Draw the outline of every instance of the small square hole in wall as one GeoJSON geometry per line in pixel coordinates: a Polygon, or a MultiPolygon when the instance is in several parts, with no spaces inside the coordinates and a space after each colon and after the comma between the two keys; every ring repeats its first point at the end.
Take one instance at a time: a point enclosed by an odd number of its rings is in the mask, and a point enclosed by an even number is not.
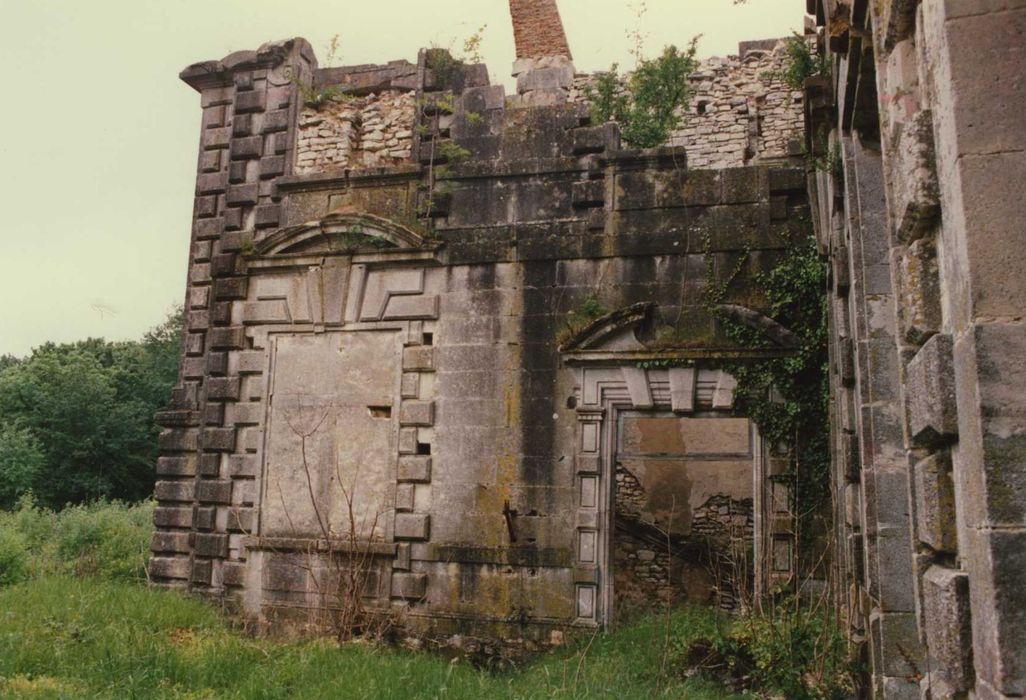
{"type": "Polygon", "coordinates": [[[368,409],[372,418],[379,419],[387,419],[391,418],[392,412],[392,408],[389,406],[369,406],[368,409]]]}
{"type": "Polygon", "coordinates": [[[708,106],[708,102],[703,101],[699,101],[696,105],[696,109],[698,114],[706,114],[708,106]]]}
{"type": "Polygon", "coordinates": [[[432,455],[432,448],[430,443],[424,443],[418,442],[416,455],[432,455]]]}
{"type": "Polygon", "coordinates": [[[425,332],[422,336],[423,340],[423,345],[428,346],[433,346],[433,333],[429,332],[425,332]]]}

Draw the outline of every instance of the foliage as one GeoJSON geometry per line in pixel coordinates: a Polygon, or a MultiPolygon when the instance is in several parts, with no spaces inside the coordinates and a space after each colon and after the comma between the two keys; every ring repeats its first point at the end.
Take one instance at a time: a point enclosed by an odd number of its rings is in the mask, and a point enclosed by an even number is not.
{"type": "Polygon", "coordinates": [[[594,296],[588,296],[574,309],[568,312],[564,320],[564,326],[557,335],[557,343],[561,344],[568,341],[594,321],[611,311],[594,296]]]}
{"type": "MultiPolygon", "coordinates": [[[[26,575],[69,574],[125,581],[140,581],[145,579],[145,568],[152,531],[153,503],[149,501],[134,505],[100,501],[87,505],[73,506],[57,512],[38,506],[30,494],[21,498],[13,510],[0,512],[0,549],[4,551],[11,542],[22,545],[26,575]]],[[[5,558],[0,550],[0,560],[5,558]]]]}
{"type": "Polygon", "coordinates": [[[0,423],[0,507],[10,507],[21,496],[31,491],[33,484],[37,482],[45,466],[45,458],[40,443],[31,430],[11,424],[0,423]]]}
{"type": "Polygon", "coordinates": [[[0,590],[4,634],[0,634],[0,695],[11,698],[48,696],[70,698],[118,697],[312,699],[323,698],[451,698],[455,700],[491,698],[602,698],[637,699],[686,697],[693,700],[718,700],[733,696],[705,680],[679,678],[671,668],[663,668],[658,652],[667,638],[684,647],[695,634],[706,634],[717,624],[714,612],[684,609],[665,619],[650,617],[609,634],[597,633],[511,673],[487,673],[467,664],[417,652],[393,650],[365,643],[340,645],[332,642],[283,643],[236,633],[210,606],[175,592],[103,581],[57,577],[0,590]]]}
{"type": "Polygon", "coordinates": [[[480,64],[485,62],[481,50],[484,37],[484,33],[487,28],[487,24],[479,27],[477,31],[467,37],[463,42],[462,61],[472,64],[480,64]]]}
{"type": "Polygon", "coordinates": [[[0,528],[0,588],[20,582],[28,578],[29,570],[29,550],[25,536],[21,533],[14,529],[0,528]]]}
{"type": "Polygon", "coordinates": [[[682,125],[684,111],[688,106],[692,90],[688,78],[698,65],[696,56],[698,36],[683,51],[672,45],[665,47],[661,55],[653,59],[641,59],[635,71],[627,77],[622,77],[614,63],[609,72],[598,75],[595,86],[588,89],[588,97],[591,103],[592,119],[597,122],[617,121],[625,140],[634,147],[651,148],[665,143],[673,132],[682,125]]]}
{"type": "Polygon", "coordinates": [[[854,690],[852,661],[849,655],[846,638],[837,623],[827,615],[825,608],[807,608],[785,601],[777,606],[772,613],[754,613],[738,618],[707,640],[703,640],[689,650],[689,661],[697,666],[695,670],[709,672],[725,677],[740,690],[757,690],[761,696],[773,695],[795,700],[843,700],[852,696],[854,690]]]}
{"type": "Polygon", "coordinates": [[[786,67],[781,71],[768,71],[763,74],[763,79],[780,80],[794,90],[800,90],[804,88],[805,81],[810,77],[823,76],[829,76],[831,71],[830,59],[814,52],[811,43],[804,37],[796,33],[786,40],[786,67]]]}
{"type": "Polygon", "coordinates": [[[10,505],[14,499],[31,488],[41,503],[52,507],[104,497],[138,501],[152,492],[158,430],[153,421],[154,413],[166,406],[177,375],[181,338],[182,311],[178,309],[140,341],[112,342],[94,339],[67,344],[44,344],[27,358],[0,371],[0,506],[10,505]]]}
{"type": "MultiPolygon", "coordinates": [[[[753,362],[727,362],[720,365],[738,380],[735,397],[737,408],[753,419],[770,446],[778,452],[782,445],[792,459],[799,520],[817,515],[829,499],[828,396],[827,337],[825,295],[827,271],[814,238],[809,236],[791,242],[782,260],[772,270],[756,275],[755,282],[766,296],[769,316],[798,336],[800,343],[795,354],[753,362]]],[[[768,340],[757,331],[720,314],[718,318],[730,340],[743,347],[758,348],[768,346],[768,340]]],[[[725,292],[725,284],[710,286],[713,311],[725,292]]],[[[737,275],[739,268],[731,272],[728,281],[737,275]]]]}

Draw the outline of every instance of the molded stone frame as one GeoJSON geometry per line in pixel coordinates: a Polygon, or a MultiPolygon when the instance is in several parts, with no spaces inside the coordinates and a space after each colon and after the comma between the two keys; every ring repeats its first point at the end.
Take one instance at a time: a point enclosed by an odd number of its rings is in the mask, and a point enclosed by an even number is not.
{"type": "Polygon", "coordinates": [[[321,536],[292,538],[266,532],[262,509],[271,497],[267,483],[271,380],[274,375],[277,338],[392,332],[398,344],[392,406],[371,407],[391,422],[389,445],[391,452],[387,515],[377,532],[381,541],[367,542],[373,575],[367,602],[380,606],[423,599],[427,575],[411,570],[410,544],[430,538],[430,521],[431,445],[433,420],[433,340],[438,312],[439,281],[433,273],[441,268],[435,252],[415,232],[375,216],[332,214],[317,222],[282,230],[255,243],[246,260],[246,283],[231,305],[231,323],[239,340],[225,350],[224,405],[226,419],[239,433],[234,445],[226,446],[224,471],[231,479],[233,499],[226,506],[227,551],[213,553],[224,558],[224,586],[244,586],[247,613],[266,620],[274,608],[310,608],[324,603],[307,580],[311,573],[297,571],[292,559],[305,553],[344,552],[348,544],[345,536],[327,543],[321,536]]]}
{"type": "MultiPolygon", "coordinates": [[[[665,369],[641,369],[633,362],[614,366],[607,361],[596,363],[578,360],[576,368],[577,425],[575,451],[575,499],[576,507],[575,586],[578,624],[603,626],[611,622],[614,591],[610,550],[612,545],[613,462],[620,416],[626,412],[671,413],[679,416],[729,414],[733,407],[734,378],[723,370],[691,367],[676,367],[665,369]]],[[[755,582],[763,581],[769,533],[766,528],[770,484],[766,472],[766,448],[753,422],[753,457],[752,474],[755,517],[754,558],[756,563],[755,582]]]]}

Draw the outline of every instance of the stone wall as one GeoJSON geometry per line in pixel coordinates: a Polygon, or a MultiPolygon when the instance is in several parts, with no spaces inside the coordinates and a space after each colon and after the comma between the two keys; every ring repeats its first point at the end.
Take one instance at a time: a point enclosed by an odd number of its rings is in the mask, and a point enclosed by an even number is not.
{"type": "MultiPolygon", "coordinates": [[[[789,349],[740,349],[718,328],[702,294],[707,274],[730,283],[725,302],[751,303],[750,279],[732,276],[741,254],[751,275],[773,268],[797,227],[809,226],[802,172],[787,167],[683,170],[679,151],[642,154],[621,150],[615,125],[592,125],[579,105],[510,108],[501,87],[483,84],[481,67],[461,66],[441,77],[428,68],[428,51],[412,64],[317,70],[305,43],[298,41],[189,68],[182,76],[201,93],[204,106],[203,154],[198,182],[185,347],[174,403],[159,419],[164,427],[151,576],[155,582],[234,602],[263,629],[315,621],[324,613],[323,581],[333,559],[363,552],[369,606],[401,609],[411,629],[427,633],[548,638],[550,631],[608,624],[617,611],[605,592],[618,566],[607,555],[616,520],[601,496],[616,488],[607,444],[619,413],[687,417],[699,411],[733,426],[731,498],[742,501],[765,486],[760,446],[731,418],[733,379],[716,368],[716,357],[778,356],[789,349]],[[349,123],[350,158],[362,152],[374,104],[409,106],[413,92],[422,95],[409,162],[366,168],[322,167],[303,150],[333,124],[349,123]],[[289,72],[322,86],[341,85],[358,99],[330,106],[331,121],[302,106],[297,81],[281,78],[289,72]],[[581,306],[597,303],[609,310],[604,325],[571,324],[581,306]],[[448,142],[468,154],[442,171],[431,167],[448,142]],[[347,517],[346,493],[356,492],[357,521],[347,517]],[[637,363],[669,360],[678,365],[643,371],[637,363]],[[680,348],[649,344],[669,335],[682,338],[680,348]]],[[[663,483],[706,483],[691,494],[696,508],[724,489],[700,475],[717,473],[715,445],[693,435],[706,461],[659,472],[663,483]]],[[[704,569],[669,563],[667,585],[700,590],[704,569]]]]}
{"type": "MultiPolygon", "coordinates": [[[[780,40],[770,49],[748,47],[742,56],[715,57],[704,60],[691,79],[694,92],[682,128],[673,134],[667,145],[684,147],[691,168],[726,168],[802,155],[801,143],[803,128],[803,92],[791,89],[778,76],[786,67],[785,41],[780,40]]],[[[594,76],[580,75],[575,78],[570,101],[587,102],[587,87],[594,84],[594,76]]]]}
{"type": "Polygon", "coordinates": [[[403,164],[410,160],[412,154],[416,106],[416,93],[391,90],[365,96],[347,96],[343,94],[317,107],[306,105],[300,114],[296,153],[296,174],[308,174],[332,170],[370,168],[403,164]]]}
{"type": "Polygon", "coordinates": [[[1018,265],[1026,207],[1013,190],[1026,172],[1026,136],[1020,115],[1026,106],[1026,84],[1021,80],[1026,13],[1022,3],[899,2],[853,3],[821,0],[813,3],[821,53],[833,62],[833,78],[807,83],[807,130],[810,147],[819,154],[840,153],[839,168],[810,177],[817,234],[832,263],[831,319],[832,393],[839,592],[854,640],[865,640],[875,698],[1008,698],[1026,695],[1026,638],[1023,634],[1026,568],[1026,447],[1026,384],[1023,363],[1026,288],[1018,265]]]}

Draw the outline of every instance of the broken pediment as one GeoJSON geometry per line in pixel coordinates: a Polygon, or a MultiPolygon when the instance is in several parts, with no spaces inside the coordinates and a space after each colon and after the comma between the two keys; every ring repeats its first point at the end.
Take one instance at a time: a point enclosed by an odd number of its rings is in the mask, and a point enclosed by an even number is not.
{"type": "Polygon", "coordinates": [[[256,256],[350,254],[358,252],[374,252],[395,249],[414,249],[426,247],[424,239],[420,234],[387,219],[369,214],[361,214],[334,212],[317,221],[283,229],[256,244],[256,256]]]}
{"type": "Polygon", "coordinates": [[[656,304],[652,302],[643,302],[616,310],[598,318],[573,335],[558,348],[562,352],[603,351],[609,352],[624,351],[644,351],[648,347],[638,338],[638,330],[647,323],[656,304]]]}

